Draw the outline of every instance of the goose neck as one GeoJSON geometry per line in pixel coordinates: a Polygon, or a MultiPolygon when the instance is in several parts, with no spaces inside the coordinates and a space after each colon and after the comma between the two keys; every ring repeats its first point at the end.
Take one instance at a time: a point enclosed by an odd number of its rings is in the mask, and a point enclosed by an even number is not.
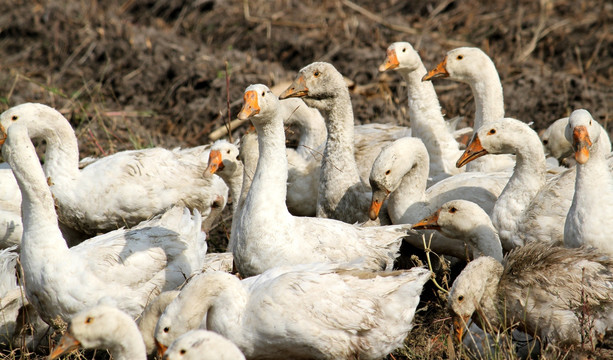
{"type": "Polygon", "coordinates": [[[48,122],[49,126],[46,126],[41,129],[42,138],[46,141],[46,146],[44,170],[46,175],[54,181],[64,178],[72,179],[76,179],[80,176],[79,163],[79,153],[77,140],[74,131],[66,119],[62,118],[54,121],[48,122]]]}
{"type": "MultiPolygon", "coordinates": [[[[481,256],[489,256],[500,262],[503,262],[503,255],[502,246],[499,238],[494,226],[491,224],[484,224],[477,226],[469,237],[471,244],[474,248],[473,253],[474,258],[481,256]]],[[[486,221],[490,222],[489,217],[486,221]]]]}
{"type": "Polygon", "coordinates": [[[418,155],[415,161],[409,168],[402,178],[397,188],[390,195],[388,201],[388,211],[393,223],[412,223],[427,215],[426,196],[425,194],[429,169],[427,157],[423,157],[418,155]]]}
{"type": "Polygon", "coordinates": [[[109,351],[113,359],[122,360],[144,360],[147,358],[145,345],[141,335],[135,324],[126,324],[123,326],[118,326],[117,331],[113,333],[114,343],[109,347],[109,351]]]}
{"type": "Polygon", "coordinates": [[[22,217],[24,232],[22,242],[22,251],[29,253],[28,249],[43,249],[47,251],[47,247],[62,249],[68,249],[59,229],[54,200],[48,185],[37,155],[29,136],[27,127],[14,124],[8,130],[9,135],[2,149],[3,155],[10,165],[12,169],[22,194],[22,217]]]}
{"type": "Polygon", "coordinates": [[[226,273],[221,280],[219,275],[215,281],[207,283],[207,288],[213,289],[209,294],[199,298],[206,304],[207,311],[206,324],[207,329],[212,330],[228,338],[235,343],[242,349],[244,342],[248,340],[243,334],[244,330],[242,326],[242,321],[249,298],[249,294],[246,288],[239,279],[226,273]]]}
{"type": "Polygon", "coordinates": [[[500,119],[504,117],[504,106],[503,91],[501,83],[495,68],[491,71],[483,71],[483,76],[477,79],[470,84],[475,101],[475,108],[474,131],[478,130],[483,124],[500,119]]]}

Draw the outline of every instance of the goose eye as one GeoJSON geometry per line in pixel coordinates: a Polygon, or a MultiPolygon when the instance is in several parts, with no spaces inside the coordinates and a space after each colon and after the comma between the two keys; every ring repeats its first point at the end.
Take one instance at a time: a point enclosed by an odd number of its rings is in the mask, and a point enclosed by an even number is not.
{"type": "Polygon", "coordinates": [[[490,135],[496,134],[496,130],[495,129],[491,129],[488,133],[490,135]]]}
{"type": "Polygon", "coordinates": [[[236,158],[236,160],[240,161],[240,155],[237,155],[236,158]]]}
{"type": "Polygon", "coordinates": [[[17,121],[18,120],[18,116],[17,115],[13,115],[11,118],[12,121],[17,121]]]}
{"type": "Polygon", "coordinates": [[[451,207],[449,210],[449,213],[454,213],[458,210],[454,207],[451,207]]]}
{"type": "Polygon", "coordinates": [[[261,95],[262,95],[263,98],[265,95],[265,91],[263,91],[261,95]]]}
{"type": "Polygon", "coordinates": [[[464,296],[463,295],[459,295],[461,296],[458,296],[458,301],[461,302],[464,300],[464,296]]]}
{"type": "Polygon", "coordinates": [[[231,151],[229,150],[227,150],[227,154],[230,154],[231,151]]]}
{"type": "Polygon", "coordinates": [[[391,170],[388,170],[384,173],[387,175],[389,175],[391,172],[391,170]]]}
{"type": "Polygon", "coordinates": [[[458,55],[457,58],[457,60],[462,60],[463,59],[463,55],[458,55]]]}
{"type": "Polygon", "coordinates": [[[319,77],[321,74],[321,72],[319,71],[315,71],[313,74],[314,77],[319,77]]]}
{"type": "Polygon", "coordinates": [[[169,331],[169,327],[166,327],[163,329],[164,333],[168,333],[169,331]]]}
{"type": "Polygon", "coordinates": [[[93,317],[87,317],[85,321],[86,324],[92,323],[93,321],[93,317]]]}
{"type": "Polygon", "coordinates": [[[546,145],[548,144],[548,140],[543,140],[543,144],[546,145]]]}
{"type": "Polygon", "coordinates": [[[180,352],[181,355],[183,355],[187,352],[186,351],[185,349],[181,349],[180,352]]]}
{"type": "Polygon", "coordinates": [[[403,47],[402,52],[406,52],[406,48],[404,48],[403,47]]]}

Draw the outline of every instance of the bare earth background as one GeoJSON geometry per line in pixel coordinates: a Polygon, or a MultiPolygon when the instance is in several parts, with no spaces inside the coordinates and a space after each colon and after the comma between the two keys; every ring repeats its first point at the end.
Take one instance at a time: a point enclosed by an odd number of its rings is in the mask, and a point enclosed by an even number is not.
{"type": "MultiPolygon", "coordinates": [[[[7,0],[0,2],[0,111],[23,102],[41,102],[59,109],[70,120],[78,136],[82,156],[104,156],[121,150],[157,146],[192,146],[209,143],[209,133],[224,124],[229,103],[232,117],[240,110],[243,90],[251,83],[263,83],[272,86],[292,79],[300,68],[314,61],[328,61],[353,82],[352,99],[357,123],[379,122],[409,125],[405,85],[396,73],[379,73],[377,67],[384,60],[386,47],[393,41],[409,41],[418,49],[428,70],[442,60],[447,50],[461,46],[478,46],[488,53],[496,64],[503,83],[507,115],[532,123],[537,131],[577,108],[585,108],[608,129],[613,113],[613,2],[602,0],[514,0],[465,1],[343,0],[187,0],[59,0],[39,1],[7,0]],[[229,77],[229,100],[226,94],[226,71],[229,77]]],[[[446,117],[465,115],[468,126],[473,122],[474,104],[469,86],[444,80],[434,81],[446,117]]],[[[397,357],[432,358],[452,356],[441,339],[447,335],[445,325],[432,325],[433,318],[422,319],[416,330],[427,327],[431,334],[421,338],[424,348],[397,357]]],[[[211,237],[214,249],[222,250],[229,223],[227,218],[211,237]]],[[[440,302],[429,308],[440,308],[440,302]]],[[[244,129],[233,132],[238,136],[244,129]]]]}

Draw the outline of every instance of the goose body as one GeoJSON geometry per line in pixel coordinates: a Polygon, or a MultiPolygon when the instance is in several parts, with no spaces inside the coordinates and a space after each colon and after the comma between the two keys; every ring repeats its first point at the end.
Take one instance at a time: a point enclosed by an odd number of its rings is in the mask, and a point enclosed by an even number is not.
{"type": "Polygon", "coordinates": [[[80,170],[78,165],[79,159],[77,140],[70,124],[57,110],[41,104],[27,103],[10,108],[0,115],[0,124],[7,130],[16,123],[25,124],[31,137],[43,139],[47,142],[44,170],[57,204],[60,222],[87,235],[110,231],[125,226],[133,226],[176,205],[186,206],[204,213],[209,205],[220,194],[211,193],[213,177],[202,177],[208,157],[208,148],[204,146],[185,150],[170,150],[155,148],[120,152],[97,160],[80,170]]]}
{"type": "Polygon", "coordinates": [[[427,73],[419,55],[408,42],[395,42],[388,47],[385,62],[379,67],[380,71],[392,69],[400,73],[407,83],[409,107],[409,115],[411,123],[412,136],[422,139],[428,151],[430,159],[430,177],[435,179],[461,173],[464,169],[457,168],[454,164],[462,152],[456,140],[448,129],[441,112],[441,108],[435,91],[432,82],[421,82],[422,77],[427,73]]]}
{"type": "Polygon", "coordinates": [[[200,295],[199,304],[206,314],[206,328],[222,335],[237,345],[247,358],[254,359],[308,358],[337,359],[359,358],[364,359],[379,359],[401,345],[412,326],[412,321],[423,285],[429,278],[430,272],[421,268],[392,272],[368,272],[351,267],[328,264],[308,264],[289,267],[280,267],[269,270],[258,276],[240,281],[237,277],[224,273],[207,273],[205,293],[200,295]]]}
{"type": "Polygon", "coordinates": [[[569,156],[573,153],[571,144],[568,141],[565,136],[565,130],[568,124],[568,116],[557,120],[547,127],[540,136],[542,142],[546,153],[555,158],[560,162],[565,158],[569,156]]]}
{"type": "Polygon", "coordinates": [[[174,207],[162,215],[142,223],[130,230],[121,229],[89,239],[69,249],[59,229],[54,201],[25,124],[13,124],[8,130],[8,137],[2,148],[3,155],[12,168],[22,193],[22,208],[24,228],[20,258],[24,273],[26,294],[29,301],[47,323],[51,323],[58,317],[65,321],[79,311],[92,306],[103,298],[112,298],[121,309],[135,317],[141,313],[149,297],[161,291],[171,289],[181,284],[185,276],[200,268],[206,251],[205,235],[200,231],[201,218],[197,210],[192,216],[187,208],[174,207]]]}
{"type": "Polygon", "coordinates": [[[613,287],[613,261],[595,249],[585,247],[573,249],[552,246],[551,244],[535,242],[516,249],[509,253],[502,264],[490,257],[484,256],[470,262],[456,279],[450,291],[448,304],[454,318],[454,326],[457,337],[463,337],[465,323],[471,318],[484,329],[503,329],[514,323],[527,334],[536,336],[542,341],[562,346],[580,344],[582,331],[587,330],[580,326],[580,315],[588,312],[595,323],[586,331],[592,332],[589,336],[601,335],[613,327],[613,299],[610,292],[613,287]]]}
{"type": "Polygon", "coordinates": [[[165,360],[244,360],[245,358],[241,351],[230,341],[217,333],[205,330],[194,330],[184,334],[175,341],[167,350],[163,358],[165,360]]]}
{"type": "Polygon", "coordinates": [[[583,245],[590,245],[613,257],[613,239],[611,239],[611,231],[613,224],[613,179],[607,158],[611,151],[611,143],[599,134],[606,131],[592,118],[590,113],[582,108],[572,112],[569,118],[565,133],[567,139],[575,150],[576,170],[576,179],[572,204],[567,214],[564,229],[564,245],[571,247],[577,247],[583,245]]]}
{"type": "Polygon", "coordinates": [[[249,118],[257,129],[259,146],[259,158],[256,171],[250,188],[231,235],[234,246],[233,253],[236,266],[242,276],[252,276],[276,266],[317,262],[347,262],[359,257],[364,259],[365,268],[373,269],[390,268],[397,254],[402,236],[406,235],[407,225],[364,228],[330,219],[299,217],[292,216],[288,211],[285,202],[287,170],[282,119],[277,115],[278,100],[265,85],[252,85],[246,89],[243,108],[239,114],[239,118],[249,118]]]}
{"type": "MultiPolygon", "coordinates": [[[[489,56],[480,49],[472,47],[461,47],[448,52],[443,61],[422,78],[426,80],[441,77],[468,84],[471,88],[475,103],[475,115],[473,127],[475,132],[486,123],[500,119],[505,116],[503,90],[499,75],[493,62],[489,56]]],[[[501,171],[508,171],[513,168],[514,160],[510,155],[496,157],[487,157],[472,163],[467,171],[480,171],[484,172],[501,171]]]]}

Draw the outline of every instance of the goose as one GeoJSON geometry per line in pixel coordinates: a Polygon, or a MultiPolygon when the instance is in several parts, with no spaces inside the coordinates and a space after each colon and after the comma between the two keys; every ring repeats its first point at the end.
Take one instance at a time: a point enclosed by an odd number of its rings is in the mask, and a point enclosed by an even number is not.
{"type": "Polygon", "coordinates": [[[540,136],[542,142],[545,149],[545,153],[557,159],[561,164],[565,158],[570,156],[573,153],[571,144],[568,141],[565,136],[565,130],[568,124],[568,117],[562,118],[555,121],[544,130],[540,136]]]}
{"type": "Polygon", "coordinates": [[[580,343],[582,334],[588,331],[593,335],[601,335],[613,328],[613,299],[610,292],[613,287],[613,260],[599,252],[594,248],[567,248],[555,246],[549,243],[534,242],[515,249],[507,255],[502,264],[493,258],[486,256],[479,257],[468,264],[454,282],[448,296],[448,306],[452,314],[455,334],[458,339],[462,338],[465,326],[470,318],[484,329],[503,329],[515,324],[527,334],[532,335],[544,342],[560,346],[566,346],[580,343]],[[593,321],[593,326],[586,328],[581,326],[581,314],[588,314],[593,321]]]}
{"type": "MultiPolygon", "coordinates": [[[[473,128],[475,132],[486,123],[503,118],[505,114],[502,85],[495,65],[489,56],[479,48],[469,47],[460,47],[448,52],[442,62],[424,76],[423,81],[441,77],[468,84],[471,88],[474,98],[476,108],[473,128]]],[[[506,171],[512,168],[515,160],[509,155],[498,157],[488,157],[472,163],[467,171],[481,171],[485,172],[498,171],[506,171]]]]}
{"type": "Polygon", "coordinates": [[[208,273],[203,281],[207,284],[198,304],[206,315],[206,329],[220,334],[236,344],[247,358],[292,359],[319,358],[324,359],[345,359],[349,358],[378,359],[401,346],[412,326],[412,322],[423,286],[430,279],[430,272],[423,268],[389,272],[373,272],[361,270],[360,266],[316,263],[273,268],[255,277],[240,280],[235,276],[225,273],[208,273]]]}
{"type": "Polygon", "coordinates": [[[151,301],[144,309],[137,323],[139,331],[145,345],[146,353],[149,356],[153,356],[156,352],[155,333],[156,325],[160,317],[168,305],[177,297],[180,292],[179,290],[170,290],[162,292],[151,301]]]}
{"type": "Polygon", "coordinates": [[[473,259],[483,256],[489,256],[500,262],[503,262],[503,254],[501,242],[488,214],[478,205],[470,201],[460,199],[446,202],[437,210],[432,214],[413,224],[413,229],[425,229],[438,230],[447,237],[464,241],[471,246],[473,259]]]}
{"type": "Polygon", "coordinates": [[[49,356],[49,360],[53,360],[64,354],[75,350],[80,347],[87,349],[107,349],[114,360],[147,360],[145,346],[136,324],[130,315],[110,305],[102,304],[81,311],[75,314],[71,319],[67,330],[49,356]]]}
{"type": "Polygon", "coordinates": [[[6,131],[15,124],[20,123],[27,127],[29,135],[34,139],[39,138],[45,140],[47,145],[44,168],[47,180],[51,185],[60,220],[64,224],[83,233],[93,235],[100,232],[107,232],[123,226],[133,226],[176,205],[181,205],[204,212],[211,197],[218,195],[210,193],[212,178],[202,176],[208,156],[208,146],[174,151],[159,148],[125,151],[101,158],[79,171],[78,162],[79,154],[76,136],[68,121],[57,110],[42,104],[26,103],[11,108],[0,114],[0,124],[6,131]]]}
{"type": "Polygon", "coordinates": [[[0,249],[5,249],[11,247],[20,243],[23,230],[22,225],[20,208],[21,200],[21,195],[20,191],[12,171],[7,163],[0,163],[0,249]]]}
{"type": "Polygon", "coordinates": [[[358,222],[363,223],[368,221],[367,211],[371,195],[367,185],[361,181],[354,154],[354,123],[353,112],[348,88],[341,74],[331,64],[323,62],[315,62],[301,69],[298,76],[288,88],[281,94],[280,99],[292,97],[301,97],[307,105],[319,109],[327,118],[327,139],[322,160],[316,213],[317,217],[332,218],[352,224],[358,222]]]}
{"type": "Polygon", "coordinates": [[[565,132],[566,139],[571,143],[575,153],[576,167],[576,178],[573,199],[565,221],[564,230],[564,244],[569,247],[577,247],[585,244],[595,247],[613,257],[613,244],[610,231],[613,221],[613,178],[607,158],[611,151],[611,142],[602,142],[609,139],[600,135],[601,132],[606,132],[592,117],[586,109],[578,109],[571,112],[565,132]]]}
{"type": "Polygon", "coordinates": [[[2,148],[3,157],[9,162],[22,193],[23,234],[20,257],[24,275],[26,296],[43,320],[49,324],[57,323],[57,317],[66,322],[78,311],[92,306],[103,298],[113,299],[120,309],[135,317],[141,313],[148,298],[162,291],[172,289],[181,284],[185,277],[201,267],[206,251],[205,234],[201,232],[201,216],[197,210],[191,215],[189,209],[177,206],[129,230],[121,229],[89,239],[69,249],[59,229],[54,200],[29,135],[29,128],[25,122],[11,125],[2,148]]]}
{"type": "Polygon", "coordinates": [[[532,241],[541,241],[561,243],[564,237],[564,221],[572,202],[575,173],[575,168],[568,169],[546,180],[546,168],[544,152],[539,138],[535,131],[519,120],[504,118],[482,126],[477,132],[456,165],[461,166],[485,154],[516,154],[516,165],[512,175],[496,203],[492,215],[492,221],[498,232],[505,251],[532,241]]]}
{"type": "Polygon", "coordinates": [[[222,336],[214,332],[205,330],[194,330],[184,334],[175,341],[167,350],[163,358],[165,360],[245,360],[244,356],[237,346],[222,336]]]}
{"type": "Polygon", "coordinates": [[[359,257],[364,259],[364,268],[373,269],[390,268],[398,252],[402,238],[410,227],[402,225],[365,228],[331,219],[303,217],[295,217],[288,212],[285,202],[285,197],[287,174],[287,157],[285,153],[283,124],[277,110],[279,99],[263,84],[250,85],[245,91],[243,107],[238,115],[239,119],[250,119],[258,132],[259,157],[256,170],[250,188],[231,235],[231,240],[234,244],[233,253],[236,266],[242,276],[251,276],[259,274],[268,269],[277,266],[318,262],[347,262],[359,257]]]}
{"type": "Polygon", "coordinates": [[[386,60],[379,66],[379,72],[393,69],[401,74],[407,84],[409,107],[409,115],[411,123],[412,136],[422,139],[428,151],[430,159],[430,177],[435,179],[464,172],[455,166],[455,162],[462,152],[457,141],[447,128],[435,90],[431,82],[421,82],[422,77],[427,73],[419,55],[408,42],[396,42],[388,46],[386,60]]]}
{"type": "MultiPolygon", "coordinates": [[[[383,202],[387,199],[387,210],[393,224],[413,224],[433,212],[446,202],[455,199],[464,199],[478,203],[491,213],[498,197],[508,181],[510,175],[506,172],[492,173],[469,172],[455,175],[442,180],[427,189],[429,160],[428,152],[422,140],[418,138],[407,137],[397,140],[384,148],[376,159],[371,172],[370,181],[373,190],[369,214],[371,219],[376,217],[383,202]]],[[[432,248],[435,252],[460,258],[465,258],[465,247],[462,243],[443,236],[439,233],[433,233],[432,248]]],[[[422,233],[409,235],[405,240],[417,247],[423,248],[422,233]]]]}

